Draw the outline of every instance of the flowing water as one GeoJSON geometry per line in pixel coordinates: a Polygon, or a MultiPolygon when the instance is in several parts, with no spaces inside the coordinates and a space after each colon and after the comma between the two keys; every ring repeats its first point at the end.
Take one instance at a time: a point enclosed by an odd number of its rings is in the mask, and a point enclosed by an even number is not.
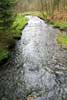
{"type": "Polygon", "coordinates": [[[59,32],[59,30],[53,28],[49,25],[45,24],[47,23],[45,22],[39,18],[35,16],[25,16],[29,19],[28,24],[24,29],[22,32],[22,35],[21,40],[19,40],[16,44],[16,46],[12,53],[12,57],[10,61],[5,65],[3,65],[4,69],[0,70],[0,100],[67,100],[67,50],[65,50],[59,47],[56,42],[56,36],[59,32]]]}

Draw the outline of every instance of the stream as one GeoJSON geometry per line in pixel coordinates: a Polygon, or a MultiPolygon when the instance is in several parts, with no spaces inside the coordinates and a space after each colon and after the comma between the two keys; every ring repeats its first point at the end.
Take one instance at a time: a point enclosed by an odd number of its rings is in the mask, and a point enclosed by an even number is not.
{"type": "Polygon", "coordinates": [[[17,42],[15,47],[11,54],[12,56],[10,60],[7,64],[3,65],[4,68],[1,70],[0,71],[0,100],[67,100],[67,50],[65,50],[59,46],[58,45],[56,42],[56,35],[60,32],[58,29],[54,29],[53,27],[49,25],[41,19],[35,16],[27,16],[25,17],[29,19],[28,23],[22,32],[22,35],[20,40],[18,41],[17,42]]]}

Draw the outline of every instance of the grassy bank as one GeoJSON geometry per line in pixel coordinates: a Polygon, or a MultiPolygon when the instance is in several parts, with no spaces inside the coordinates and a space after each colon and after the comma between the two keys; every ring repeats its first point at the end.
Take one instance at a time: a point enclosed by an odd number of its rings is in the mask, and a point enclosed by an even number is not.
{"type": "Polygon", "coordinates": [[[5,49],[1,48],[0,51],[0,64],[1,64],[6,61],[9,57],[9,53],[7,49],[5,49]]]}
{"type": "MultiPolygon", "coordinates": [[[[21,34],[23,34],[21,32],[24,27],[27,23],[28,21],[25,17],[20,14],[19,14],[15,16],[15,19],[10,30],[9,29],[4,31],[4,29],[2,33],[0,30],[0,64],[5,62],[10,56],[9,57],[10,53],[9,55],[9,49],[13,47],[15,44],[15,42],[16,40],[21,38],[21,34]]],[[[2,28],[1,27],[1,29],[2,29],[2,28]]]]}
{"type": "Polygon", "coordinates": [[[19,13],[16,17],[14,22],[13,23],[12,28],[13,38],[15,39],[19,39],[20,38],[22,33],[21,32],[24,27],[27,23],[28,21],[25,17],[20,14],[19,13]]]}
{"type": "MultiPolygon", "coordinates": [[[[37,16],[42,19],[46,21],[53,26],[53,27],[58,28],[61,30],[66,30],[67,28],[67,22],[66,22],[62,20],[61,22],[59,18],[58,20],[58,18],[53,20],[52,18],[53,16],[52,17],[50,16],[45,12],[44,11],[44,16],[40,11],[36,11],[30,12],[32,11],[28,12],[25,12],[21,15],[30,15],[37,16]]],[[[55,16],[55,15],[54,14],[54,16],[55,16]]],[[[57,14],[57,16],[58,16],[58,15],[57,14]]],[[[61,17],[61,16],[60,15],[60,17],[61,17]]]]}
{"type": "Polygon", "coordinates": [[[55,11],[53,15],[49,16],[48,17],[48,18],[49,21],[47,21],[55,27],[60,29],[61,30],[67,30],[67,12],[65,11],[55,11]]]}
{"type": "Polygon", "coordinates": [[[61,30],[67,30],[67,22],[54,21],[52,20],[51,22],[51,20],[47,23],[50,23],[53,27],[58,28],[61,30]]]}
{"type": "Polygon", "coordinates": [[[67,34],[61,33],[59,33],[56,38],[57,43],[62,47],[62,48],[67,49],[67,34]]]}

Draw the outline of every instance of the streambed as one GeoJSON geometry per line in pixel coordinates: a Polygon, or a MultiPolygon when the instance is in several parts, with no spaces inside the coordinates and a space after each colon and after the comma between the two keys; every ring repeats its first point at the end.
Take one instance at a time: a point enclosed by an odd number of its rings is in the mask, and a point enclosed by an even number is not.
{"type": "Polygon", "coordinates": [[[27,100],[28,97],[31,97],[31,100],[67,100],[67,50],[64,50],[57,45],[56,40],[56,36],[59,32],[59,30],[53,28],[45,22],[39,18],[35,16],[25,16],[29,19],[28,24],[24,29],[22,32],[21,40],[17,41],[16,46],[12,53],[12,57],[10,61],[6,65],[2,65],[6,68],[0,71],[0,100],[27,100]]]}

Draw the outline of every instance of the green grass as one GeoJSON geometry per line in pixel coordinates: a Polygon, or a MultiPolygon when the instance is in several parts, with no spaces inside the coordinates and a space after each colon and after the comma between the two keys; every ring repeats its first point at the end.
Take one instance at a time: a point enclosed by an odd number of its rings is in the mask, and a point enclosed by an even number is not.
{"type": "Polygon", "coordinates": [[[3,61],[7,60],[9,57],[9,53],[7,49],[2,49],[4,48],[0,49],[0,63],[3,61]]]}
{"type": "Polygon", "coordinates": [[[12,28],[13,38],[17,39],[21,37],[21,32],[24,27],[28,22],[28,21],[25,17],[20,14],[19,13],[16,17],[14,22],[13,23],[12,28]]]}
{"type": "Polygon", "coordinates": [[[56,39],[58,44],[62,46],[63,48],[67,49],[67,35],[65,35],[61,33],[60,33],[57,37],[56,39]]]}
{"type": "Polygon", "coordinates": [[[53,26],[62,30],[66,30],[67,28],[67,22],[63,22],[55,21],[49,21],[49,23],[53,25],[53,26]]]}

